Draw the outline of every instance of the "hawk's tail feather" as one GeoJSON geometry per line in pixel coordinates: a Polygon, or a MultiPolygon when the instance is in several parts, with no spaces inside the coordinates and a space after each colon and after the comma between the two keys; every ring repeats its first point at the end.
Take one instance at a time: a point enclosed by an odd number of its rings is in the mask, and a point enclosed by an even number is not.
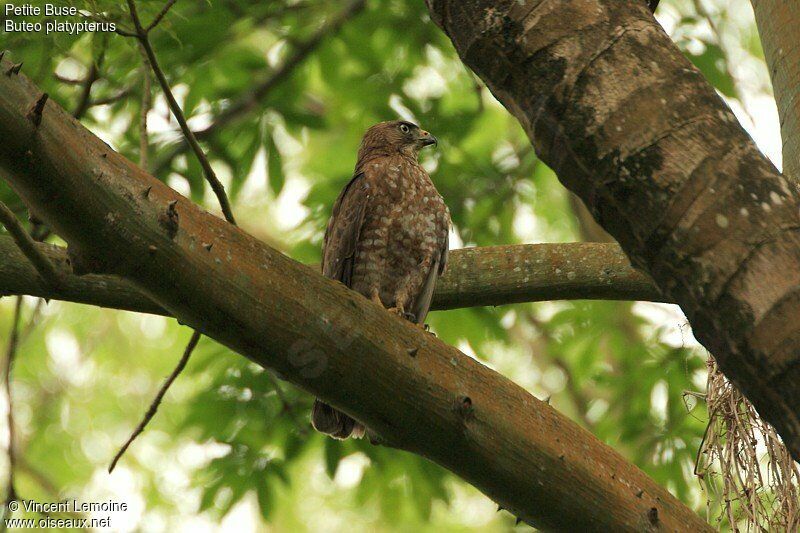
{"type": "Polygon", "coordinates": [[[313,405],[311,418],[313,427],[318,431],[337,439],[343,440],[349,437],[358,438],[362,438],[365,433],[365,427],[354,419],[326,404],[318,399],[316,399],[313,405]]]}

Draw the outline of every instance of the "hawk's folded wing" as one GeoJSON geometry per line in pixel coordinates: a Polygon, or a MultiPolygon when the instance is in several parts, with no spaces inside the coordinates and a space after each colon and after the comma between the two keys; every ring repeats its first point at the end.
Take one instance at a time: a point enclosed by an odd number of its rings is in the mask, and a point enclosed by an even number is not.
{"type": "Polygon", "coordinates": [[[323,248],[322,273],[326,277],[340,281],[350,288],[357,247],[364,218],[369,201],[369,185],[363,173],[358,173],[352,178],[339,195],[333,207],[333,211],[325,233],[323,248]]]}

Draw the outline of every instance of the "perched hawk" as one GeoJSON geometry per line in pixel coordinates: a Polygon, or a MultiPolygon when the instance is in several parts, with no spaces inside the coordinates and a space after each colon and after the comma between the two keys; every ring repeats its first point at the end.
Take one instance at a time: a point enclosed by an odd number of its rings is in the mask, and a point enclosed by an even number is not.
{"type": "MultiPolygon", "coordinates": [[[[426,171],[418,162],[418,150],[438,142],[434,136],[411,123],[403,121],[381,122],[368,130],[362,140],[353,177],[338,196],[324,237],[322,271],[326,277],[337,280],[397,314],[419,325],[423,325],[430,306],[436,280],[444,272],[448,251],[449,211],[426,171]]],[[[315,429],[339,439],[364,436],[364,426],[351,418],[316,399],[312,412],[312,422],[315,429]]]]}

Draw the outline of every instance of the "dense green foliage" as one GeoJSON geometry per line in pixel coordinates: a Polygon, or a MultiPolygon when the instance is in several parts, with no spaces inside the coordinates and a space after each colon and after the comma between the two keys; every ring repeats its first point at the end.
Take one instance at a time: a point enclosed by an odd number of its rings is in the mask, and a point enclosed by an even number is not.
{"type": "MultiPolygon", "coordinates": [[[[150,531],[192,527],[269,523],[277,530],[507,530],[515,520],[456,477],[418,457],[358,441],[334,442],[309,431],[311,396],[284,383],[277,392],[263,370],[205,338],[153,421],[110,477],[105,469],[178,358],[191,332],[170,320],[54,302],[41,306],[26,298],[22,324],[33,324],[19,348],[13,379],[18,451],[17,488],[22,497],[52,502],[60,497],[126,500],[133,510],[111,519],[150,531]]],[[[336,194],[350,176],[360,135],[372,123],[401,115],[419,122],[442,142],[423,158],[452,213],[457,246],[576,240],[592,233],[576,217],[576,207],[550,170],[538,162],[519,126],[457,58],[447,38],[429,20],[422,1],[371,0],[244,113],[224,123],[202,142],[227,188],[242,227],[301,261],[318,262],[323,228],[336,194]]],[[[648,304],[597,302],[557,302],[433,313],[429,321],[437,335],[503,373],[578,421],[699,511],[706,503],[691,472],[705,426],[705,412],[685,391],[701,391],[705,382],[705,352],[696,348],[685,320],[675,308],[648,304]]],[[[290,4],[247,0],[179,1],[152,34],[154,50],[192,126],[200,130],[216,121],[221,112],[268,78],[346,3],[305,0],[290,4]]],[[[37,84],[70,112],[76,108],[90,64],[96,64],[99,77],[91,88],[91,100],[115,99],[112,104],[91,106],[81,121],[130,159],[140,161],[140,117],[146,68],[135,40],[114,34],[50,35],[3,34],[3,46],[37,84]]],[[[729,42],[720,42],[689,1],[664,2],[661,8],[665,23],[679,44],[725,96],[737,97],[737,80],[731,77],[731,53],[762,68],[755,29],[723,14],[713,15],[729,42]]],[[[219,208],[190,152],[171,157],[181,138],[153,79],[154,109],[149,113],[150,167],[163,180],[216,213],[219,208]]],[[[124,2],[89,1],[78,4],[131,29],[124,2]]],[[[7,339],[13,311],[12,298],[0,301],[0,339],[7,339]]],[[[143,20],[150,21],[164,4],[161,0],[138,1],[143,20]]],[[[1,182],[0,197],[25,217],[24,207],[1,182]]]]}

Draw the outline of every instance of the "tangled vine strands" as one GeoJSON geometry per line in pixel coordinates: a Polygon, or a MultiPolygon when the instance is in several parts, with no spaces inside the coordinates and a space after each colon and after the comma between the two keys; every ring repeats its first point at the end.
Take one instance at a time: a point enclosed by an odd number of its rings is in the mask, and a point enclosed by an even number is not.
{"type": "Polygon", "coordinates": [[[795,462],[773,427],[761,419],[753,406],[721,372],[713,358],[709,357],[706,403],[709,415],[708,427],[699,451],[695,472],[708,494],[710,513],[712,501],[720,502],[721,508],[717,526],[727,525],[735,531],[780,531],[791,532],[800,530],[800,466],[795,462]]]}

